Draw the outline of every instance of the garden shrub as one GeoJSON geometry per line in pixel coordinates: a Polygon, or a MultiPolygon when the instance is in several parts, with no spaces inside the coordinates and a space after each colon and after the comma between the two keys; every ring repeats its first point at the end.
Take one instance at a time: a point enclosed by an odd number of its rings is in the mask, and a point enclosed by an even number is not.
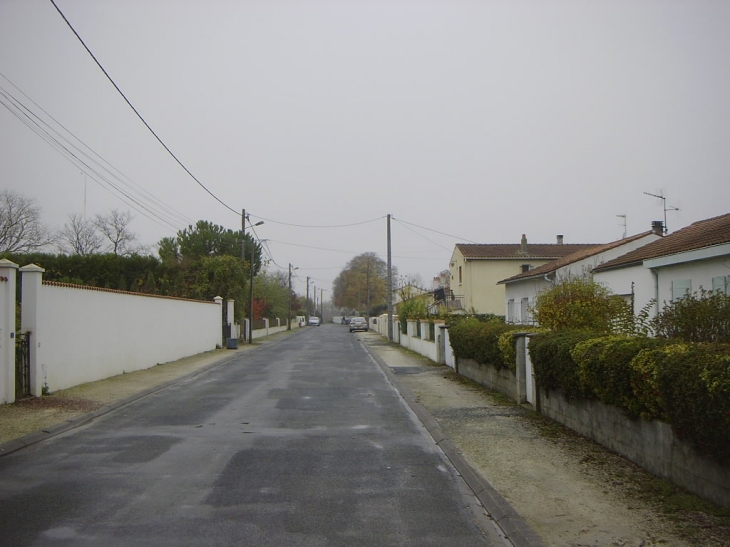
{"type": "Polygon", "coordinates": [[[549,330],[581,330],[601,333],[624,332],[632,316],[630,305],[620,297],[614,294],[605,286],[592,280],[589,276],[571,277],[562,280],[537,295],[533,312],[533,318],[542,327],[549,330]]]}
{"type": "Polygon", "coordinates": [[[529,349],[535,376],[539,386],[545,390],[560,389],[567,400],[583,397],[590,397],[591,393],[583,384],[578,373],[578,366],[571,355],[571,350],[580,342],[596,337],[596,333],[588,331],[563,330],[539,333],[530,338],[529,349]]]}
{"type": "Polygon", "coordinates": [[[685,342],[730,343],[730,296],[717,291],[713,292],[702,290],[698,293],[688,294],[682,298],[665,305],[661,312],[651,322],[655,335],[671,339],[681,340],[685,342]]]}
{"type": "Polygon", "coordinates": [[[653,415],[670,423],[676,435],[693,445],[698,452],[722,462],[730,462],[730,345],[693,344],[674,344],[660,349],[644,350],[637,355],[632,364],[634,371],[632,379],[635,393],[651,411],[653,415]]]}
{"type": "Polygon", "coordinates": [[[502,360],[506,367],[514,371],[516,368],[516,339],[515,334],[518,332],[540,332],[540,328],[532,327],[517,326],[515,325],[513,329],[506,331],[499,335],[497,343],[502,355],[502,360]]]}
{"type": "Polygon", "coordinates": [[[654,348],[667,343],[661,340],[644,337],[621,335],[608,335],[579,342],[571,351],[571,355],[578,367],[578,374],[583,385],[605,403],[623,408],[631,417],[647,411],[638,401],[633,391],[631,382],[632,374],[631,361],[643,349],[654,348]]]}
{"type": "Polygon", "coordinates": [[[495,319],[488,322],[482,322],[475,318],[471,318],[452,325],[449,329],[450,342],[455,356],[474,360],[480,364],[491,364],[498,369],[505,368],[505,363],[498,342],[498,338],[503,332],[516,330],[515,326],[506,324],[502,321],[495,319]]]}

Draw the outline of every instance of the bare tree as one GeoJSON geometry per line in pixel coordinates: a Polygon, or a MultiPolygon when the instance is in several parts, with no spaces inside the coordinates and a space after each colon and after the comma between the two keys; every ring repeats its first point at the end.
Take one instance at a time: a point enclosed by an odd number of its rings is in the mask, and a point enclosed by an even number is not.
{"type": "Polygon", "coordinates": [[[105,216],[97,215],[94,224],[101,233],[103,237],[109,241],[111,252],[116,255],[127,256],[139,251],[141,247],[136,245],[137,235],[130,231],[129,225],[134,218],[129,211],[123,213],[115,209],[105,216]]]}
{"type": "Polygon", "coordinates": [[[65,224],[59,233],[59,250],[64,253],[86,256],[100,252],[103,246],[103,238],[97,231],[94,223],[87,221],[80,215],[73,214],[69,216],[69,223],[65,224]]]}
{"type": "Polygon", "coordinates": [[[0,252],[10,252],[21,253],[33,251],[53,242],[54,238],[46,226],[40,222],[40,208],[35,205],[35,200],[23,196],[10,190],[1,190],[0,195],[0,252]]]}

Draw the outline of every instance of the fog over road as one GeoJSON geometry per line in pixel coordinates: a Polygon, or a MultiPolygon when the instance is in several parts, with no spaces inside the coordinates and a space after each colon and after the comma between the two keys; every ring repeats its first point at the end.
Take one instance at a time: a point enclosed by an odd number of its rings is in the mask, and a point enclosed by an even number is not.
{"type": "Polygon", "coordinates": [[[0,458],[0,543],[16,547],[41,545],[78,546],[340,546],[459,546],[501,545],[460,478],[354,335],[339,325],[312,327],[250,352],[241,352],[237,359],[180,382],[67,433],[0,458]]]}

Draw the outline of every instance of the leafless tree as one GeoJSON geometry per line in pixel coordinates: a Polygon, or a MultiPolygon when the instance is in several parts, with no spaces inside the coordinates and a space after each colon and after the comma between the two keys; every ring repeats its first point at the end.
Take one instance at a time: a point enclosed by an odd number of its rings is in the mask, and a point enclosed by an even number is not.
{"type": "Polygon", "coordinates": [[[65,253],[85,256],[97,253],[101,251],[103,247],[103,238],[97,231],[95,224],[85,220],[81,215],[73,214],[69,216],[69,223],[65,224],[59,233],[59,250],[65,253]]]}
{"type": "Polygon", "coordinates": [[[101,215],[96,216],[94,223],[103,237],[108,240],[110,247],[110,251],[116,255],[127,256],[140,251],[141,247],[136,244],[137,239],[137,235],[130,231],[129,225],[134,218],[129,211],[123,213],[115,209],[105,216],[101,215]]]}
{"type": "Polygon", "coordinates": [[[35,201],[10,190],[1,190],[0,195],[0,252],[9,252],[22,253],[37,250],[53,242],[54,238],[46,226],[40,222],[40,208],[35,205],[35,201]]]}

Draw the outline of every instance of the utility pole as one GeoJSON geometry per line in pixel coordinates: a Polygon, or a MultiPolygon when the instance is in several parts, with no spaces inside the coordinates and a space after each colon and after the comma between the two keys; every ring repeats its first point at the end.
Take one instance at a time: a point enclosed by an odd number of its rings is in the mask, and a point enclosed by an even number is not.
{"type": "MultiPolygon", "coordinates": [[[[241,254],[242,267],[245,273],[245,228],[246,218],[245,207],[242,211],[242,226],[241,233],[242,231],[241,254]]],[[[241,323],[244,330],[242,334],[242,340],[245,340],[247,333],[245,329],[245,323],[243,319],[242,319],[241,323]]],[[[242,312],[240,317],[245,318],[245,305],[243,301],[240,304],[242,312]]],[[[245,283],[244,285],[244,292],[245,290],[245,283]]]]}
{"type": "Polygon", "coordinates": [[[311,277],[307,276],[307,280],[306,301],[306,313],[307,317],[306,318],[308,323],[308,321],[310,316],[309,295],[309,288],[310,278],[311,277]]]}
{"type": "Polygon", "coordinates": [[[323,297],[322,292],[323,294],[323,289],[320,289],[320,320],[322,321],[324,320],[323,313],[323,297]]]}
{"type": "Polygon", "coordinates": [[[291,263],[289,263],[288,280],[289,291],[288,300],[288,323],[287,330],[291,330],[291,308],[292,286],[292,275],[293,269],[299,269],[297,268],[293,268],[291,263]]]}
{"type": "Polygon", "coordinates": [[[388,342],[393,343],[393,302],[392,293],[393,289],[392,284],[392,263],[391,240],[391,214],[387,214],[387,288],[388,296],[387,294],[388,332],[388,342]]]}

